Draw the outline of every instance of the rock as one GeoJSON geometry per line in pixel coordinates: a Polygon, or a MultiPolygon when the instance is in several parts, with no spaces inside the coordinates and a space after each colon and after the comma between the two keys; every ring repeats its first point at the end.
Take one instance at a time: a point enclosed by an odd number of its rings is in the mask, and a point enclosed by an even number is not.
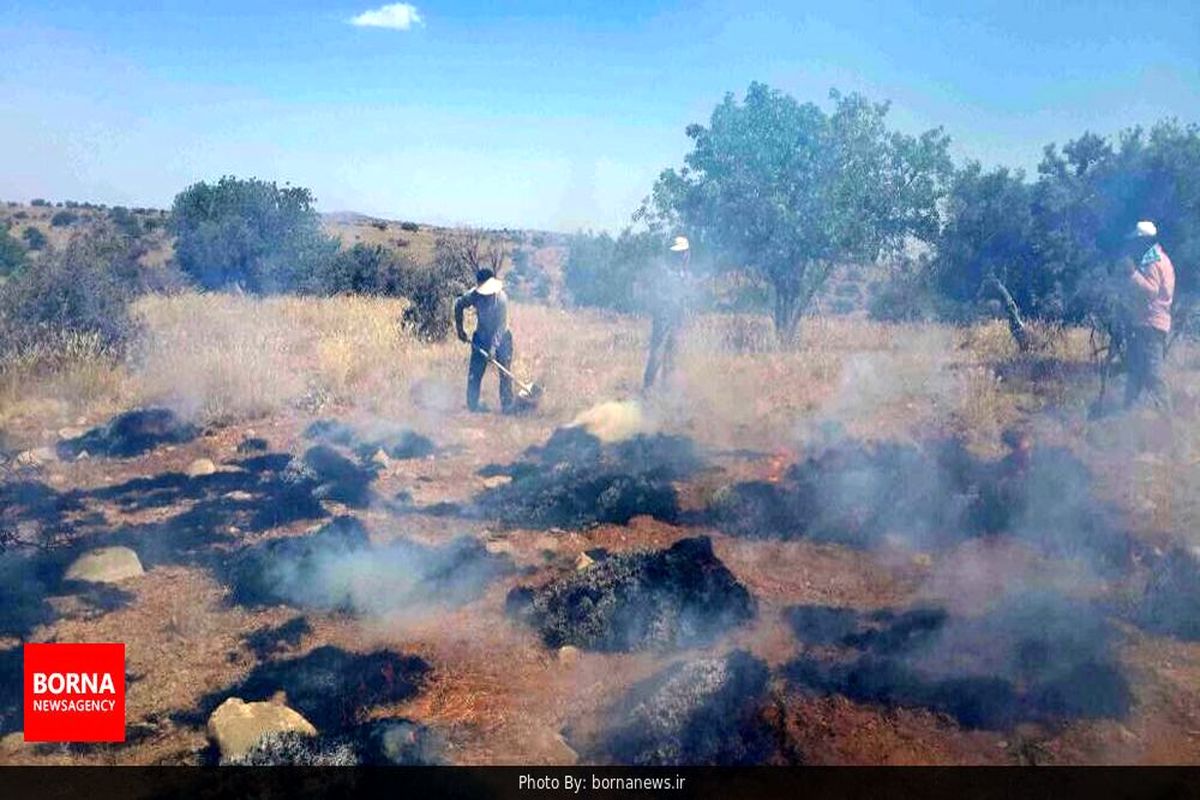
{"type": "Polygon", "coordinates": [[[23,732],[19,731],[0,737],[0,754],[7,755],[14,755],[24,748],[25,742],[23,732]]]}
{"type": "Polygon", "coordinates": [[[90,453],[86,450],[81,450],[76,457],[76,461],[82,461],[90,459],[90,453]]]}
{"type": "Polygon", "coordinates": [[[187,468],[186,473],[188,476],[193,478],[207,476],[215,474],[218,469],[212,460],[207,458],[200,458],[193,461],[187,468]]]}
{"type": "Polygon", "coordinates": [[[495,475],[484,478],[482,482],[484,487],[488,489],[492,489],[509,483],[512,481],[512,477],[508,475],[495,475]]]}
{"type": "Polygon", "coordinates": [[[243,502],[255,499],[253,494],[242,490],[235,490],[225,494],[224,497],[230,500],[243,502]]]}
{"type": "Polygon", "coordinates": [[[595,564],[595,561],[585,553],[580,553],[574,563],[574,566],[577,571],[585,570],[595,564]]]}
{"type": "Polygon", "coordinates": [[[65,574],[65,579],[97,583],[115,583],[144,574],[144,570],[135,552],[127,547],[116,546],[96,549],[83,554],[72,563],[65,574]]]}
{"type": "Polygon", "coordinates": [[[391,460],[387,453],[382,448],[378,448],[371,457],[371,462],[385,469],[390,468],[391,460]]]}
{"type": "Polygon", "coordinates": [[[913,566],[921,568],[928,568],[932,567],[933,561],[932,556],[927,553],[919,553],[912,556],[911,561],[913,566]]]}
{"type": "Polygon", "coordinates": [[[35,467],[50,463],[57,460],[55,453],[51,448],[45,447],[41,447],[21,452],[16,458],[16,462],[17,466],[35,467]]]}
{"type": "Polygon", "coordinates": [[[84,430],[80,428],[68,427],[63,427],[56,432],[59,439],[74,439],[83,435],[84,430]]]}
{"type": "Polygon", "coordinates": [[[268,734],[296,733],[302,736],[315,737],[317,732],[313,725],[296,711],[286,706],[268,702],[255,702],[247,703],[240,698],[232,697],[222,703],[211,715],[207,724],[208,735],[216,744],[224,761],[243,758],[268,734]]]}
{"type": "Polygon", "coordinates": [[[557,658],[560,664],[567,666],[572,666],[578,662],[580,655],[580,649],[572,645],[566,645],[559,648],[557,652],[557,658]]]}

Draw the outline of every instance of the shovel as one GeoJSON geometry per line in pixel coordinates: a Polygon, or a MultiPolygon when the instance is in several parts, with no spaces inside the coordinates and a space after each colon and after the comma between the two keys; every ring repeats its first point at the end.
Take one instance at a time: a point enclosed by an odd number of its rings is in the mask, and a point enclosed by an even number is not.
{"type": "Polygon", "coordinates": [[[516,411],[529,411],[536,408],[544,392],[543,387],[535,382],[525,383],[518,378],[507,368],[503,365],[490,353],[482,347],[476,346],[474,348],[502,373],[516,384],[517,390],[514,405],[516,411]]]}

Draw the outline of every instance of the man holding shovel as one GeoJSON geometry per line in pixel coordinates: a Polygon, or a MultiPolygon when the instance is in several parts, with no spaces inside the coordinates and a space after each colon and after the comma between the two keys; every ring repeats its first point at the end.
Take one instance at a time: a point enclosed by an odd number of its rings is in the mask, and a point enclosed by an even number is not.
{"type": "Polygon", "coordinates": [[[487,411],[479,402],[482,379],[490,360],[494,359],[499,368],[499,392],[502,412],[507,413],[514,411],[513,381],[510,370],[513,356],[513,339],[508,327],[508,299],[502,284],[491,269],[483,268],[476,272],[476,286],[456,300],[454,307],[454,320],[459,339],[473,345],[468,368],[467,405],[471,412],[487,411]],[[464,311],[471,306],[476,311],[477,323],[473,336],[469,338],[464,328],[464,311]]]}

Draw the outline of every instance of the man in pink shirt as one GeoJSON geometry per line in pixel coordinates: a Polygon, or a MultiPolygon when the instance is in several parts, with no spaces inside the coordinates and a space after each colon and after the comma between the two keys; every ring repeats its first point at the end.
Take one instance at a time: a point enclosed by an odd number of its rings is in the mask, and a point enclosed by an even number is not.
{"type": "Polygon", "coordinates": [[[1128,344],[1128,376],[1125,405],[1129,409],[1145,391],[1158,408],[1170,411],[1170,400],[1168,390],[1162,375],[1166,341],[1171,328],[1171,312],[1175,283],[1175,273],[1172,263],[1157,239],[1157,228],[1152,221],[1140,221],[1132,235],[1129,263],[1132,300],[1133,326],[1128,344]]]}

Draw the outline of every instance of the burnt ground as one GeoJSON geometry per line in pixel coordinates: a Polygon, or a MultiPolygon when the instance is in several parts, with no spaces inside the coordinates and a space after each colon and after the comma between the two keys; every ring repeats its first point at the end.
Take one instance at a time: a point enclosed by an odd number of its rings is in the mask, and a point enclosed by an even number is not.
{"type": "MultiPolygon", "coordinates": [[[[679,438],[646,439],[622,449],[554,433],[536,417],[509,421],[452,414],[424,455],[371,460],[356,428],[351,438],[304,435],[314,418],[279,417],[254,426],[205,430],[128,457],[92,457],[13,471],[0,484],[0,525],[21,540],[0,561],[0,676],[19,673],[21,641],[126,641],[130,742],[86,747],[28,746],[0,753],[10,763],[199,764],[213,759],[204,732],[205,713],[226,697],[284,698],[322,728],[318,743],[268,742],[267,761],[401,763],[562,763],[576,757],[595,762],[940,763],[1200,763],[1200,646],[1193,622],[1197,573],[1191,552],[1161,550],[1091,489],[1092,476],[1073,455],[1048,447],[1019,458],[987,459],[940,440],[886,447],[846,440],[830,451],[779,458],[748,451],[715,451],[679,438]],[[678,541],[709,536],[713,560],[746,592],[756,611],[698,637],[673,639],[670,648],[588,648],[562,658],[536,626],[508,615],[506,599],[514,589],[573,582],[625,554],[668,552],[678,541]],[[64,584],[63,569],[82,550],[111,543],[134,547],[148,572],[115,588],[64,584]],[[341,572],[373,580],[369,593],[295,593],[306,578],[341,572]],[[294,580],[255,585],[239,568],[293,557],[294,580]],[[219,465],[213,476],[187,477],[187,466],[201,456],[219,465]],[[588,502],[603,495],[614,514],[588,515],[588,502]],[[613,480],[604,486],[586,482],[580,463],[613,480]],[[576,558],[589,550],[597,565],[577,573],[576,558]]],[[[18,682],[4,678],[0,687],[0,735],[20,729],[18,682]]]]}

